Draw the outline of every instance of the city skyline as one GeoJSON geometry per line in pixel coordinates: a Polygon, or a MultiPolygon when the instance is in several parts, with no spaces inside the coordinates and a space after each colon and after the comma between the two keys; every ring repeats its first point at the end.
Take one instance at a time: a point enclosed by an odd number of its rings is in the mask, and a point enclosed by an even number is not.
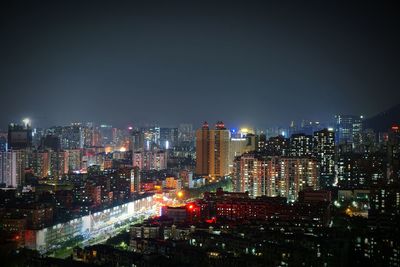
{"type": "Polygon", "coordinates": [[[399,102],[400,92],[397,88],[397,70],[399,36],[393,34],[399,25],[394,9],[386,3],[381,5],[346,3],[317,4],[265,2],[239,3],[203,3],[155,2],[144,3],[122,2],[116,6],[100,1],[93,6],[86,3],[42,1],[41,4],[10,2],[5,7],[0,30],[3,40],[0,46],[0,89],[5,99],[14,99],[2,103],[0,125],[28,116],[43,126],[80,121],[100,121],[111,122],[121,126],[130,121],[141,123],[158,122],[170,125],[183,121],[194,122],[223,120],[228,124],[239,124],[245,122],[261,126],[285,124],[293,120],[307,119],[324,121],[339,113],[372,116],[399,102]],[[217,112],[207,106],[216,107],[217,112]]]}
{"type": "MultiPolygon", "coordinates": [[[[98,127],[103,126],[111,126],[115,128],[124,129],[154,127],[168,128],[179,127],[179,125],[183,125],[187,124],[191,125],[195,128],[200,128],[203,124],[205,122],[209,123],[212,128],[219,123],[222,119],[210,120],[207,118],[203,118],[203,120],[197,121],[182,121],[171,124],[165,123],[161,121],[141,121],[133,122],[131,119],[119,124],[116,124],[112,121],[106,121],[102,120],[96,121],[83,120],[69,121],[64,122],[60,121],[49,124],[43,124],[43,121],[34,117],[22,117],[12,116],[16,119],[7,122],[3,125],[0,125],[0,130],[5,131],[10,124],[18,124],[25,125],[28,123],[33,128],[48,128],[60,126],[79,125],[85,126],[90,125],[98,127]]],[[[337,116],[359,116],[363,120],[374,119],[379,115],[387,113],[388,109],[387,109],[378,113],[373,116],[367,117],[362,114],[356,114],[338,113],[333,115],[326,120],[319,120],[318,118],[314,120],[307,118],[286,121],[275,124],[266,124],[262,123],[258,124],[251,123],[248,121],[229,121],[223,120],[221,121],[226,122],[227,127],[231,130],[238,130],[242,128],[247,128],[255,130],[259,130],[277,128],[288,128],[292,125],[301,128],[303,124],[306,125],[309,123],[316,124],[320,124],[320,127],[325,128],[329,128],[334,127],[337,116]]],[[[398,108],[400,105],[398,105],[390,108],[398,108]]]]}
{"type": "Polygon", "coordinates": [[[284,1],[280,0],[222,1],[41,0],[37,1],[8,0],[0,8],[0,256],[3,266],[23,267],[28,266],[108,266],[112,267],[219,266],[400,266],[400,196],[400,94],[399,85],[400,37],[400,21],[394,1],[284,1]]]}

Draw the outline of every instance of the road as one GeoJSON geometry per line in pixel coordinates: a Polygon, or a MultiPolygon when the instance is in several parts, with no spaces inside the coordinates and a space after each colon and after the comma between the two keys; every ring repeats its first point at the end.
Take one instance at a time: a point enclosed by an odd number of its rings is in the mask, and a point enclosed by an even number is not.
{"type": "Polygon", "coordinates": [[[95,231],[91,232],[89,237],[83,240],[79,241],[72,245],[66,246],[61,246],[55,250],[45,254],[50,257],[61,258],[65,258],[69,257],[72,253],[75,246],[84,247],[104,243],[110,238],[117,235],[123,231],[129,231],[130,225],[142,222],[146,219],[157,214],[156,211],[158,209],[153,209],[148,211],[137,214],[135,217],[128,218],[124,218],[109,225],[106,224],[95,231]]]}

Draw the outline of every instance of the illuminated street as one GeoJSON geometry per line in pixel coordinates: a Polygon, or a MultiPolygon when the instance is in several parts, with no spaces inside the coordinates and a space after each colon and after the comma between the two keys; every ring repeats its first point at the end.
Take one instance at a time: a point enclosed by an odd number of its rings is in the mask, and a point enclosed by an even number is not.
{"type": "MultiPolygon", "coordinates": [[[[42,253],[52,253],[56,251],[64,251],[64,249],[78,245],[83,246],[100,243],[117,234],[125,229],[131,224],[152,216],[159,215],[160,207],[161,203],[156,201],[153,195],[108,209],[88,215],[46,228],[40,230],[27,232],[27,236],[32,236],[27,247],[38,249],[42,253]]],[[[65,253],[61,253],[61,257],[66,256],[65,253]]],[[[54,253],[58,256],[58,252],[54,253]]]]}

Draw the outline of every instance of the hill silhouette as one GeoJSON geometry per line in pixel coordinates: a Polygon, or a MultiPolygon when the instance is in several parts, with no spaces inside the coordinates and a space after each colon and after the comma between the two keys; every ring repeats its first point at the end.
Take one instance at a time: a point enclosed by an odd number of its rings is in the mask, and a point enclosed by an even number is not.
{"type": "Polygon", "coordinates": [[[383,112],[379,113],[376,115],[372,117],[365,119],[364,124],[365,129],[369,128],[374,130],[376,132],[387,132],[390,127],[394,124],[400,124],[400,104],[398,104],[394,106],[383,112]]]}

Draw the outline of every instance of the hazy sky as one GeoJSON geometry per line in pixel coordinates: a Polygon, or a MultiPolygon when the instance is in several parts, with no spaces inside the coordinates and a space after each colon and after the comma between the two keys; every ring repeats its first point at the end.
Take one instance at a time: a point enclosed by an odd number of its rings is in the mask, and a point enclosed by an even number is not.
{"type": "Polygon", "coordinates": [[[72,121],[87,121],[104,122],[121,126],[132,123],[156,122],[162,125],[172,125],[181,122],[201,123],[204,119],[213,122],[222,120],[232,125],[246,123],[259,126],[288,124],[290,120],[312,119],[327,120],[337,113],[350,113],[372,115],[400,102],[399,75],[400,48],[399,21],[397,10],[390,2],[378,1],[374,4],[366,2],[334,1],[211,1],[158,1],[10,1],[2,1],[0,9],[0,88],[1,94],[0,113],[0,128],[5,128],[8,122],[17,121],[26,116],[32,117],[36,125],[66,124],[72,121]]]}

